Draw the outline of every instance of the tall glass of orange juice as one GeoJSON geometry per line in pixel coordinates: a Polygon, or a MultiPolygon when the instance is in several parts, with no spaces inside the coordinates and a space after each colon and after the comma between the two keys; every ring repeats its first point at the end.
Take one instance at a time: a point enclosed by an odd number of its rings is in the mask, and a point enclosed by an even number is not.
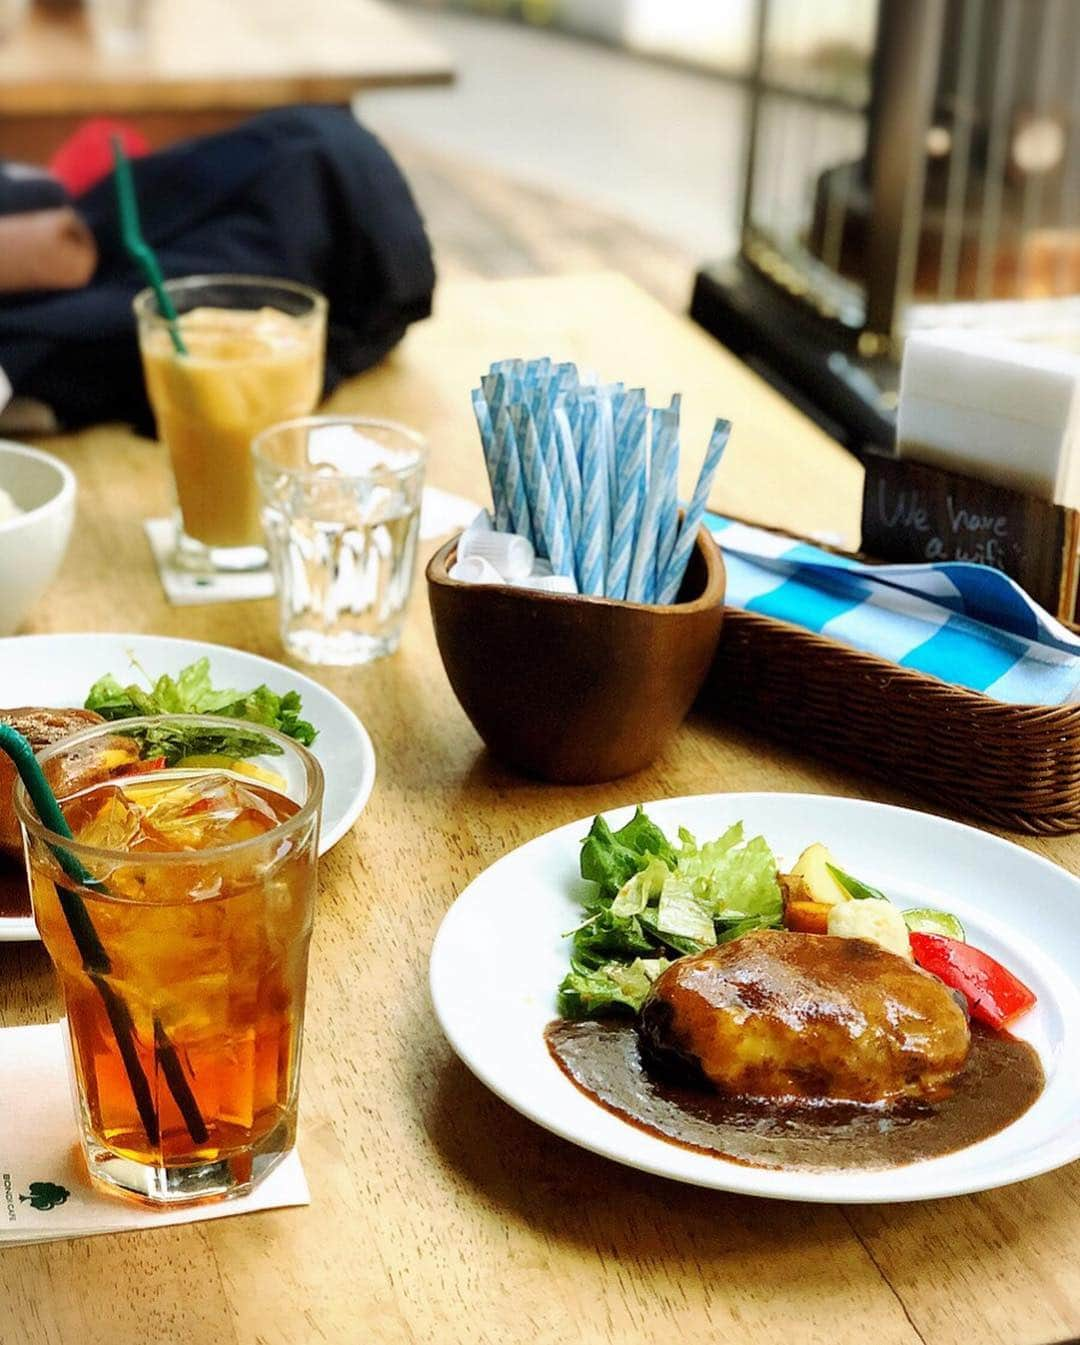
{"type": "Polygon", "coordinates": [[[179,317],[179,328],[187,354],[178,352],[153,290],[144,290],[133,301],[145,378],[160,437],[171,457],[177,502],[177,541],[173,562],[184,568],[204,572],[262,569],[267,564],[250,453],[252,437],[272,423],[311,412],[321,396],[324,364],[327,302],[316,290],[290,281],[234,276],[198,276],[165,282],[179,317]]]}
{"type": "Polygon", "coordinates": [[[258,727],[254,743],[245,726],[243,759],[177,757],[178,743],[198,742],[200,725],[219,736],[225,720],[177,715],[99,725],[44,749],[38,756],[75,838],[65,839],[42,826],[21,784],[16,791],[36,923],[58,975],[66,1012],[86,1160],[94,1183],[162,1206],[245,1194],[286,1155],[294,1143],[309,940],[313,915],[323,774],[315,758],[291,739],[258,727]]]}

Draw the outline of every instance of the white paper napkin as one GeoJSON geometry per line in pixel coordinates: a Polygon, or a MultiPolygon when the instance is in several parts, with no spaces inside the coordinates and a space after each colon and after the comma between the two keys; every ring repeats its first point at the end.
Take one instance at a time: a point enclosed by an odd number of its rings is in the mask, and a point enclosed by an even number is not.
{"type": "Polygon", "coordinates": [[[67,1056],[65,1024],[0,1029],[0,1246],[62,1239],[199,1221],[270,1208],[305,1205],[311,1200],[299,1157],[294,1150],[250,1195],[220,1203],[157,1212],[130,1201],[100,1193],[89,1182],[79,1145],[67,1056]]]}
{"type": "Polygon", "coordinates": [[[256,571],[204,576],[177,569],[170,564],[175,539],[174,522],[170,517],[145,520],[144,527],[166,597],[171,604],[180,606],[271,598],[275,594],[273,578],[268,569],[256,571]]]}
{"type": "Polygon", "coordinates": [[[1080,357],[1065,349],[969,331],[945,329],[910,333],[904,347],[898,412],[897,445],[898,455],[1020,489],[1037,497],[1073,507],[1080,507],[1080,357]]]}
{"type": "MultiPolygon", "coordinates": [[[[273,577],[269,571],[202,576],[175,569],[169,564],[174,545],[174,524],[171,518],[146,519],[144,526],[163,588],[169,603],[179,606],[263,599],[274,596],[273,577]]],[[[423,490],[420,527],[420,540],[435,540],[465,528],[474,520],[481,506],[463,497],[429,486],[423,490]]]]}
{"type": "Polygon", "coordinates": [[[420,526],[420,539],[425,541],[443,538],[468,527],[475,519],[482,506],[473,500],[428,485],[423,491],[420,526]]]}

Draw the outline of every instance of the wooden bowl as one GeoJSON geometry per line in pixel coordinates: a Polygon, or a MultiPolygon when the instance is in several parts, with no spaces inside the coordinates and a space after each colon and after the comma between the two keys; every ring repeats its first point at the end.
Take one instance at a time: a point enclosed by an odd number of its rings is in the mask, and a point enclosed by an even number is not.
{"type": "Polygon", "coordinates": [[[719,549],[703,527],[676,604],[665,606],[531,591],[506,585],[470,585],[449,578],[458,539],[443,545],[427,566],[428,593],[438,645],[451,685],[462,707],[490,751],[503,762],[531,776],[558,783],[581,784],[608,781],[641,769],[655,758],[684,719],[711,666],[722,626],[725,573],[719,549]]]}

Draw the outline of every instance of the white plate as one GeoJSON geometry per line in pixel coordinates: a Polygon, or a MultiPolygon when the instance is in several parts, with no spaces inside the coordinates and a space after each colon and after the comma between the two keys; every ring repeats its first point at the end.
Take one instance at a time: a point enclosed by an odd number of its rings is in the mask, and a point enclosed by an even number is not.
{"type": "MultiPolygon", "coordinates": [[[[647,804],[648,813],[673,837],[681,823],[703,841],[741,818],[749,835],[764,834],[783,866],[814,840],[826,842],[847,869],[886,891],[902,907],[936,906],[958,914],[971,942],[1003,961],[1037,993],[1038,1003],[1013,1029],[1039,1051],[1047,1076],[1046,1089],[1030,1110],[1001,1133],[954,1153],[893,1170],[801,1172],[754,1169],[681,1148],[638,1129],[597,1105],[573,1085],[551,1059],[541,1035],[555,1013],[555,991],[568,966],[568,942],[561,936],[580,922],[580,907],[573,897],[580,846],[592,819],[583,819],[534,840],[496,862],[466,889],[447,913],[433,947],[429,977],[436,1016],[453,1049],[480,1080],[521,1113],[564,1138],[627,1165],[697,1185],[774,1198],[843,1202],[888,1202],[943,1197],[996,1187],[1049,1171],[1080,1156],[1080,882],[1042,857],[976,829],[913,811],[851,799],[789,794],[715,794],[647,804]]],[[[613,826],[628,820],[631,809],[608,813],[613,826]]]]}
{"type": "MultiPolygon", "coordinates": [[[[177,671],[200,657],[209,657],[213,684],[247,690],[264,683],[280,694],[295,689],[302,697],[302,713],[319,731],[312,749],[325,771],[325,790],[320,853],[326,853],[354,825],[369,797],[375,780],[375,756],[370,737],[361,722],[345,704],[318,683],[284,665],[233,648],[201,642],[157,636],[114,634],[69,634],[0,638],[0,706],[40,705],[54,707],[81,707],[94,680],[110,671],[125,684],[140,679],[131,665],[132,655],[152,678],[177,671]]],[[[0,942],[38,938],[32,919],[0,918],[0,942]]]]}

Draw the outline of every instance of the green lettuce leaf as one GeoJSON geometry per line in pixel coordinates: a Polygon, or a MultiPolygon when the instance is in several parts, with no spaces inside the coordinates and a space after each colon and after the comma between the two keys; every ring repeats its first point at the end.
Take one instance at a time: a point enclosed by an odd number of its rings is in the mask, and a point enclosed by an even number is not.
{"type": "Polygon", "coordinates": [[[676,857],[674,849],[661,829],[647,815],[639,804],[632,819],[614,834],[616,841],[640,855],[651,855],[663,860],[670,867],[674,867],[676,857]]]}
{"type": "Polygon", "coordinates": [[[676,854],[676,867],[682,876],[692,884],[696,896],[703,902],[711,906],[715,899],[718,874],[728,854],[743,841],[744,829],[742,822],[736,822],[717,839],[699,846],[693,834],[685,828],[679,828],[680,847],[676,854]]]}
{"type": "Polygon", "coordinates": [[[648,935],[654,939],[657,945],[681,957],[702,951],[700,943],[693,939],[689,939],[672,932],[664,932],[659,929],[655,916],[646,914],[640,917],[640,922],[643,929],[648,935]]]}
{"type": "Polygon", "coordinates": [[[272,756],[281,755],[284,749],[276,742],[257,730],[229,726],[229,721],[223,720],[221,728],[181,726],[174,724],[158,724],[136,727],[121,721],[117,724],[116,733],[136,740],[141,745],[140,756],[145,760],[163,756],[166,765],[174,765],[186,757],[221,756],[239,760],[266,755],[272,756]]]}
{"type": "Polygon", "coordinates": [[[649,905],[659,899],[666,883],[671,877],[671,871],[662,860],[654,859],[625,883],[613,899],[609,909],[615,916],[641,915],[649,905]]]}
{"type": "Polygon", "coordinates": [[[696,953],[756,929],[778,927],[782,922],[782,900],[775,857],[761,836],[744,842],[744,826],[738,822],[715,840],[699,845],[693,835],[682,828],[675,848],[640,807],[629,823],[613,832],[602,815],[596,818],[581,850],[581,874],[596,885],[581,901],[590,916],[573,934],[571,971],[560,988],[560,1006],[564,1016],[581,1018],[611,1012],[634,1012],[644,996],[641,966],[668,965],[669,958],[696,953]]]}
{"type": "Polygon", "coordinates": [[[782,927],[782,910],[779,916],[767,911],[758,915],[752,916],[718,927],[716,943],[721,944],[734,940],[750,932],[761,929],[774,929],[782,927]]]}
{"type": "MultiPolygon", "coordinates": [[[[207,714],[273,728],[308,747],[316,737],[314,726],[300,717],[301,699],[295,690],[279,695],[263,684],[246,694],[234,689],[214,688],[211,681],[209,659],[204,657],[181,669],[177,676],[162,675],[146,689],[135,683],[124,687],[111,673],[99,678],[91,688],[84,705],[110,721],[165,714],[207,714]]],[[[259,734],[222,727],[221,731],[191,730],[186,737],[179,729],[156,731],[163,741],[146,744],[165,755],[170,764],[186,755],[216,753],[238,757],[280,753],[280,749],[259,734]]]]}
{"type": "Polygon", "coordinates": [[[597,816],[582,848],[580,859],[580,871],[582,878],[597,883],[599,890],[597,896],[602,900],[609,900],[648,862],[635,852],[617,842],[605,818],[597,816]]]}
{"type": "Polygon", "coordinates": [[[714,946],[716,941],[715,925],[711,914],[696,896],[690,883],[678,875],[670,875],[660,894],[656,915],[656,926],[659,933],[665,936],[673,935],[701,950],[714,946]]]}
{"type": "Polygon", "coordinates": [[[682,845],[678,856],[676,873],[690,883],[695,896],[717,922],[727,923],[762,917],[779,923],[782,916],[782,896],[777,877],[778,866],[770,848],[762,837],[755,837],[742,845],[743,827],[739,822],[717,840],[698,847],[690,833],[681,833],[682,845]]]}
{"type": "Polygon", "coordinates": [[[666,958],[637,959],[627,965],[614,961],[594,969],[572,962],[571,969],[559,987],[558,1004],[560,1015],[568,1019],[581,1019],[617,1014],[638,1014],[654,980],[670,964],[666,958]]]}
{"type": "Polygon", "coordinates": [[[639,807],[631,821],[614,833],[604,817],[597,816],[583,845],[580,860],[581,877],[599,884],[598,899],[612,899],[628,881],[654,858],[659,858],[670,868],[674,867],[675,853],[664,834],[639,807]]]}
{"type": "Polygon", "coordinates": [[[590,969],[595,969],[612,960],[630,961],[639,956],[654,954],[656,949],[637,916],[617,916],[607,909],[595,915],[573,933],[573,958],[590,969]]]}

